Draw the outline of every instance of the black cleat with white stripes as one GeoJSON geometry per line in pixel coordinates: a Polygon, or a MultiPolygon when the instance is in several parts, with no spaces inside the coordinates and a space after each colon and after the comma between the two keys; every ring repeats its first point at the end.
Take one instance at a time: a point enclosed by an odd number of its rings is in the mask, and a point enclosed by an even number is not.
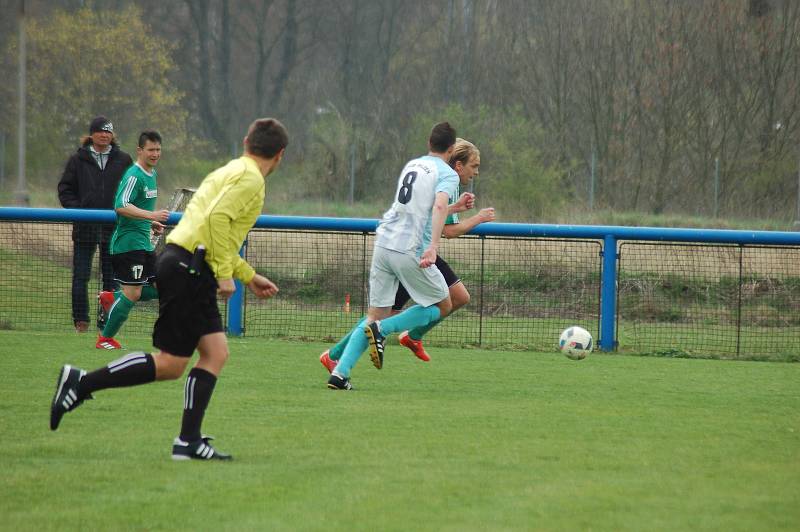
{"type": "Polygon", "coordinates": [[[328,380],[327,387],[334,390],[352,390],[353,388],[351,383],[349,377],[343,377],[337,373],[333,372],[328,380]]]}
{"type": "Polygon", "coordinates": [[[81,379],[86,373],[86,371],[65,364],[62,368],[58,378],[56,391],[51,405],[50,426],[51,430],[56,431],[64,414],[76,408],[82,403],[84,399],[90,399],[91,395],[85,398],[79,398],[78,393],[78,386],[81,379]]]}
{"type": "Polygon", "coordinates": [[[192,442],[185,442],[178,437],[173,441],[172,460],[232,460],[232,455],[220,452],[211,445],[210,441],[214,438],[210,436],[204,436],[200,439],[192,442]]]}
{"type": "Polygon", "coordinates": [[[380,330],[379,323],[377,321],[368,324],[363,328],[368,340],[370,356],[374,366],[378,369],[382,369],[383,359],[384,359],[385,339],[380,330]]]}

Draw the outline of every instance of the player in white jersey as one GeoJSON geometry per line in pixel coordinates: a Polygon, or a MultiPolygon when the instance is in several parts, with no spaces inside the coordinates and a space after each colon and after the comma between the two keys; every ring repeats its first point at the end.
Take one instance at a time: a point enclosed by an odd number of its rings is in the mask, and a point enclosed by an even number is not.
{"type": "MultiPolygon", "coordinates": [[[[481,223],[493,221],[495,217],[494,207],[483,208],[476,214],[463,220],[459,219],[462,205],[467,210],[474,207],[475,194],[466,191],[459,199],[451,198],[450,211],[446,220],[442,236],[448,239],[462,236],[481,223]]],[[[480,165],[480,153],[475,145],[464,139],[457,138],[449,163],[459,176],[461,188],[470,186],[473,179],[478,176],[480,165]]],[[[435,263],[448,285],[452,308],[450,315],[470,302],[470,294],[459,277],[439,254],[435,263]]],[[[430,361],[430,357],[424,349],[422,337],[442,320],[438,320],[423,327],[409,331],[401,332],[398,338],[400,344],[412,351],[417,358],[424,361],[430,361]]],[[[348,333],[333,346],[322,353],[319,358],[320,362],[330,374],[334,370],[350,338],[348,333]]],[[[398,288],[392,308],[393,313],[400,313],[411,298],[401,282],[398,288]]],[[[356,334],[361,334],[360,329],[356,334]]]]}
{"type": "MultiPolygon", "coordinates": [[[[477,147],[469,141],[458,138],[454,146],[454,151],[449,161],[449,165],[454,169],[459,176],[461,187],[469,187],[473,179],[478,176],[480,165],[480,153],[477,147]]],[[[491,206],[482,209],[476,214],[463,220],[459,218],[458,211],[451,213],[445,222],[443,237],[448,239],[460,237],[481,223],[495,221],[495,210],[491,206]]],[[[462,281],[449,264],[439,254],[435,263],[448,285],[452,306],[451,315],[470,301],[470,294],[462,281]]],[[[430,361],[430,357],[424,348],[422,338],[442,320],[438,320],[423,327],[408,331],[401,332],[398,338],[400,345],[408,348],[418,358],[423,361],[430,361]]],[[[392,311],[400,312],[411,297],[402,285],[398,289],[392,311]]],[[[468,193],[471,198],[474,203],[474,194],[468,193]]],[[[473,206],[468,203],[468,209],[473,206]]]]}
{"type": "Polygon", "coordinates": [[[429,154],[406,163],[399,177],[394,201],[391,207],[384,215],[377,230],[370,274],[369,310],[366,317],[355,326],[345,349],[328,382],[328,388],[351,390],[350,371],[368,345],[373,363],[378,369],[382,368],[384,339],[389,334],[424,326],[446,316],[452,308],[447,284],[435,264],[440,239],[448,211],[449,198],[456,195],[459,181],[458,174],[447,164],[457,137],[455,131],[447,121],[434,126],[429,137],[429,154]],[[399,282],[404,285],[417,305],[389,318],[399,282]]]}

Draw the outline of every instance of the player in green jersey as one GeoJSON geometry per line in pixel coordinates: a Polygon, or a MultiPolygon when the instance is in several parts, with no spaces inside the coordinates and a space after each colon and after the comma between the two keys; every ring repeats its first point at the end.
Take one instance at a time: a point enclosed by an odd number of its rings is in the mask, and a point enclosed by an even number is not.
{"type": "Polygon", "coordinates": [[[116,281],[121,285],[117,292],[100,292],[98,299],[104,315],[104,327],[96,342],[96,349],[118,349],[122,347],[114,337],[127,319],[135,303],[140,300],[147,301],[159,297],[155,285],[155,262],[154,247],[151,241],[151,231],[156,234],[162,233],[169,214],[168,210],[155,210],[157,198],[157,174],[155,168],[161,156],[161,136],[154,130],[144,130],[139,137],[136,161],[122,177],[115,198],[114,207],[118,217],[109,246],[116,281]]]}

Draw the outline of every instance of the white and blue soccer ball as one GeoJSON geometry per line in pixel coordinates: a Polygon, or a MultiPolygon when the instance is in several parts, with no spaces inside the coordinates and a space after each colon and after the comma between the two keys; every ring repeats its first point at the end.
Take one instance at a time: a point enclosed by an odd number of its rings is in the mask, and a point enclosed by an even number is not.
{"type": "Polygon", "coordinates": [[[594,344],[592,336],[587,330],[578,326],[571,326],[562,332],[559,339],[559,349],[565,356],[573,360],[582,360],[593,350],[594,344]]]}

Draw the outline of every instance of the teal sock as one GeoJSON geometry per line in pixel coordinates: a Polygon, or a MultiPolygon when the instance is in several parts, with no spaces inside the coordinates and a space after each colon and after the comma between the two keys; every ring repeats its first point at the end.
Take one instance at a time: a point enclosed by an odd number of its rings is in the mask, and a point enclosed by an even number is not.
{"type": "Polygon", "coordinates": [[[437,319],[423,326],[419,326],[409,331],[409,336],[414,340],[421,340],[426,333],[428,332],[442,321],[442,319],[437,319]]]}
{"type": "Polygon", "coordinates": [[[366,318],[364,318],[354,327],[349,336],[349,340],[334,371],[336,373],[345,378],[348,378],[352,369],[368,345],[367,335],[361,332],[366,323],[366,318]]]}
{"type": "Polygon", "coordinates": [[[141,292],[140,301],[148,301],[153,300],[158,298],[158,291],[156,287],[152,285],[144,285],[141,292]]]}
{"type": "Polygon", "coordinates": [[[342,338],[339,341],[336,345],[329,349],[329,358],[332,360],[339,360],[347,344],[353,333],[353,332],[357,330],[358,324],[342,338]]]}
{"type": "Polygon", "coordinates": [[[441,315],[439,308],[435,305],[427,307],[423,307],[419,305],[414,305],[400,313],[380,321],[380,326],[381,332],[385,337],[390,334],[412,329],[426,325],[439,319],[441,315]]]}
{"type": "Polygon", "coordinates": [[[128,318],[130,311],[135,304],[130,300],[120,291],[115,294],[115,300],[110,310],[102,335],[107,338],[115,336],[121,327],[128,318]]]}

